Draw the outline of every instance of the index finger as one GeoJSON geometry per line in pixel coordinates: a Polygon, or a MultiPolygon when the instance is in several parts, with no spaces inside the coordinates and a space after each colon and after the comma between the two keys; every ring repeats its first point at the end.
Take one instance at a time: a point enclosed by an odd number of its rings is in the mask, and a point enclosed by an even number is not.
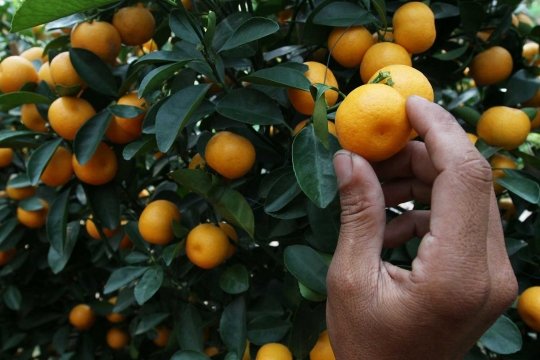
{"type": "Polygon", "coordinates": [[[451,114],[438,105],[417,97],[410,97],[406,102],[408,116],[412,126],[424,140],[428,154],[438,175],[433,185],[430,230],[421,245],[413,269],[419,268],[423,274],[438,271],[455,276],[470,276],[471,266],[480,273],[487,271],[487,239],[490,199],[492,191],[492,175],[490,166],[470,141],[465,132],[451,114]]]}

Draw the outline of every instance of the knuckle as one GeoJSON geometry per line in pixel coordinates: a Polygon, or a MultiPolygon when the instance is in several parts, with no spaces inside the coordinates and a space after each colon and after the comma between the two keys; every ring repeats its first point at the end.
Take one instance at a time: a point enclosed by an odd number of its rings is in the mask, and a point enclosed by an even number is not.
{"type": "Polygon", "coordinates": [[[453,170],[466,181],[463,182],[476,189],[484,192],[489,192],[491,188],[492,176],[491,168],[488,162],[476,151],[469,151],[456,160],[457,163],[453,170]]]}
{"type": "Polygon", "coordinates": [[[358,194],[349,194],[349,195],[341,199],[341,205],[342,209],[341,216],[341,223],[348,226],[342,226],[342,231],[352,231],[354,232],[368,229],[376,225],[373,219],[373,214],[381,210],[376,202],[370,200],[365,196],[358,194]]]}

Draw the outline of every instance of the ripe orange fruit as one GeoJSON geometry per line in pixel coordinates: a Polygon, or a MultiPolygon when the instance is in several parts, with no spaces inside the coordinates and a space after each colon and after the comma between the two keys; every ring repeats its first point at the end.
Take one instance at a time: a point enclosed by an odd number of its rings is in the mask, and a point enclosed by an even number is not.
{"type": "MultiPolygon", "coordinates": [[[[307,119],[302,121],[296,125],[293,131],[293,136],[297,135],[306,125],[307,123],[307,119]]],[[[328,122],[328,131],[335,136],[337,136],[336,133],[335,125],[333,122],[329,121],[328,122]]]]}
{"type": "Polygon", "coordinates": [[[18,91],[24,84],[29,82],[38,83],[38,76],[37,72],[30,61],[20,56],[9,56],[0,63],[0,90],[4,93],[9,93],[18,91]]]}
{"type": "Polygon", "coordinates": [[[170,201],[164,200],[156,200],[147,205],[141,214],[139,220],[138,227],[142,237],[148,242],[152,244],[166,244],[172,241],[175,238],[172,226],[173,219],[180,223],[181,219],[181,214],[176,205],[170,201]]]}
{"type": "Polygon", "coordinates": [[[219,349],[215,347],[206,347],[203,352],[206,356],[211,357],[215,355],[219,354],[219,349]]]}
{"type": "Polygon", "coordinates": [[[510,76],[513,68],[513,62],[511,54],[505,48],[498,46],[494,46],[476,55],[471,62],[469,66],[470,68],[470,74],[478,86],[485,86],[494,84],[504,80],[510,76]]]}
{"type": "Polygon", "coordinates": [[[16,248],[14,248],[4,251],[0,251],[0,266],[4,266],[9,263],[14,256],[16,252],[16,248]]]}
{"type": "Polygon", "coordinates": [[[540,90],[538,90],[531,98],[521,104],[523,108],[524,107],[540,107],[540,90]]]}
{"type": "Polygon", "coordinates": [[[185,248],[187,257],[196,265],[204,269],[211,269],[221,264],[227,257],[229,249],[229,241],[226,233],[221,228],[209,223],[205,223],[197,226],[190,231],[187,237],[185,248]]]}
{"type": "MultiPolygon", "coordinates": [[[[331,70],[321,63],[311,61],[303,63],[308,66],[308,71],[304,74],[312,84],[324,84],[338,88],[337,80],[331,70]]],[[[315,103],[309,91],[294,89],[287,89],[287,93],[293,107],[299,112],[305,115],[312,115],[314,110],[315,103]]],[[[327,102],[328,106],[332,106],[337,102],[338,94],[335,90],[327,90],[324,95],[327,102]]]]}
{"type": "Polygon", "coordinates": [[[329,340],[328,331],[326,330],[319,335],[318,339],[316,344],[310,353],[310,360],[334,360],[336,359],[329,340]]]}
{"type": "Polygon", "coordinates": [[[153,16],[148,9],[141,7],[123,7],[113,17],[112,23],[120,35],[122,43],[129,46],[134,46],[141,45],[150,40],[154,34],[155,26],[155,21],[153,16]]]}
{"type": "Polygon", "coordinates": [[[518,313],[524,322],[535,331],[540,331],[540,286],[534,286],[525,290],[521,295],[518,300],[517,307],[518,313]]]}
{"type": "Polygon", "coordinates": [[[257,354],[256,359],[257,360],[293,360],[292,354],[286,346],[279,343],[268,343],[260,348],[257,354]]]}
{"type": "Polygon", "coordinates": [[[359,87],[351,92],[342,103],[336,114],[336,127],[338,140],[343,148],[358,154],[371,162],[375,162],[385,160],[398,152],[407,144],[411,130],[411,126],[407,117],[404,98],[400,95],[398,91],[386,85],[380,84],[368,84],[359,87]]]}
{"type": "Polygon", "coordinates": [[[0,148],[0,168],[6,167],[10,165],[12,162],[14,155],[14,151],[10,148],[0,148]]]}
{"type": "Polygon", "coordinates": [[[39,60],[43,62],[44,62],[48,61],[48,57],[47,55],[43,53],[44,49],[40,47],[32,47],[20,53],[20,56],[30,61],[39,60]]]}
{"type": "Polygon", "coordinates": [[[111,181],[115,176],[117,171],[118,165],[116,156],[113,150],[109,146],[102,142],[101,141],[94,154],[85,165],[80,165],[75,155],[72,156],[72,162],[74,173],[79,180],[91,185],[102,185],[111,181]]]}
{"type": "MultiPolygon", "coordinates": [[[[112,323],[119,323],[125,320],[125,316],[117,313],[111,313],[106,315],[107,320],[112,323]]],[[[116,303],[117,299],[116,295],[115,297],[110,298],[108,301],[109,303],[114,305],[116,303]]]]}
{"type": "Polygon", "coordinates": [[[20,201],[33,196],[37,193],[37,188],[33,186],[30,186],[18,188],[10,187],[8,182],[8,186],[7,184],[6,189],[7,196],[11,199],[20,201]]]}
{"type": "Polygon", "coordinates": [[[58,135],[67,140],[73,140],[77,131],[86,121],[96,114],[95,110],[90,103],[83,99],[74,97],[60,97],[53,102],[50,107],[48,113],[49,121],[52,128],[58,135]]]}
{"type": "Polygon", "coordinates": [[[381,69],[387,66],[400,64],[403,65],[412,66],[411,57],[407,50],[400,45],[388,42],[382,42],[374,45],[368,49],[360,66],[360,74],[364,83],[368,83],[370,78],[381,69]]]}
{"type": "Polygon", "coordinates": [[[166,346],[168,342],[170,336],[171,330],[164,326],[160,326],[156,328],[157,336],[157,338],[153,341],[157,346],[162,347],[166,346]]]}
{"type": "Polygon", "coordinates": [[[80,330],[86,330],[90,329],[93,325],[96,319],[95,313],[91,307],[85,304],[79,304],[74,307],[71,311],[69,315],[69,320],[71,324],[75,327],[80,330]]]}
{"type": "Polygon", "coordinates": [[[38,73],[38,78],[39,82],[44,81],[52,88],[56,87],[55,86],[55,85],[50,72],[50,66],[49,62],[44,62],[40,68],[39,72],[38,73]]]}
{"type": "Polygon", "coordinates": [[[230,224],[223,222],[219,222],[218,224],[220,228],[224,231],[228,238],[234,242],[234,246],[229,240],[229,249],[228,249],[226,258],[228,258],[232,257],[235,252],[237,247],[236,244],[238,244],[238,236],[235,230],[230,224]]]}
{"type": "Polygon", "coordinates": [[[239,135],[226,131],[221,131],[213,136],[207,144],[205,154],[207,164],[221,175],[229,179],[234,179],[239,178],[245,175],[250,171],[254,164],[256,156],[255,148],[249,140],[239,135]]]}
{"type": "Polygon", "coordinates": [[[71,43],[73,48],[84,48],[94,53],[106,62],[115,64],[114,63],[121,49],[121,38],[116,28],[109,23],[105,22],[92,21],[90,22],[83,22],[76,25],[73,29],[71,35],[71,43]]]}
{"type": "Polygon", "coordinates": [[[251,360],[250,351],[249,352],[250,344],[250,343],[247,339],[246,344],[246,348],[244,354],[242,358],[242,360],[251,360]]]}
{"type": "MultiPolygon", "coordinates": [[[[146,115],[146,111],[132,118],[124,118],[113,116],[106,133],[107,138],[113,142],[121,144],[133,141],[142,134],[142,124],[146,115]]],[[[135,92],[122,96],[117,103],[119,105],[125,105],[137,107],[144,110],[148,109],[149,105],[144,98],[138,100],[138,94],[135,92]]]]}
{"type": "Polygon", "coordinates": [[[46,132],[47,130],[46,124],[46,120],[41,116],[37,109],[36,104],[23,104],[21,110],[21,122],[30,130],[40,132],[46,132]]]}
{"type": "Polygon", "coordinates": [[[511,198],[503,198],[501,197],[499,201],[499,207],[502,211],[503,209],[503,214],[502,218],[506,221],[509,221],[516,216],[516,210],[511,198]]]}
{"type": "Polygon", "coordinates": [[[112,349],[119,350],[123,349],[129,342],[130,338],[129,334],[128,333],[117,328],[112,328],[107,332],[106,339],[107,343],[112,349]]]}
{"type": "MultiPolygon", "coordinates": [[[[497,169],[516,169],[517,167],[514,161],[510,158],[499,154],[494,154],[491,160],[491,164],[492,168],[497,169]]],[[[493,180],[506,177],[506,175],[503,170],[492,170],[492,176],[493,180]]],[[[505,188],[501,185],[493,181],[494,190],[497,194],[502,192],[505,188]]]]}
{"type": "Polygon", "coordinates": [[[196,169],[197,167],[202,168],[203,168],[206,161],[205,160],[199,153],[198,153],[194,155],[188,166],[189,169],[196,169]]]}
{"type": "MultiPolygon", "coordinates": [[[[375,73],[368,81],[371,82],[382,72],[388,72],[390,75],[393,83],[392,87],[396,90],[406,99],[410,96],[415,95],[420,96],[432,102],[434,101],[434,91],[428,79],[419,71],[409,66],[397,64],[399,65],[392,65],[384,67],[375,73]]],[[[379,83],[386,84],[389,80],[385,79],[379,83]]]]}
{"type": "Polygon", "coordinates": [[[41,209],[33,211],[24,210],[23,208],[19,207],[17,209],[17,217],[20,223],[29,228],[36,229],[41,227],[45,224],[47,216],[49,209],[49,204],[43,200],[39,199],[43,207],[41,209]]]}
{"type": "Polygon", "coordinates": [[[70,150],[66,149],[65,147],[59,146],[56,150],[46,167],[40,179],[44,184],[54,187],[61,186],[65,185],[71,178],[73,174],[72,158],[72,154],[70,150]]]}
{"type": "Polygon", "coordinates": [[[474,145],[478,139],[479,138],[475,135],[470,133],[467,133],[467,135],[469,139],[473,144],[474,145]]]}
{"type": "Polygon", "coordinates": [[[340,64],[345,67],[354,67],[359,66],[366,52],[373,44],[373,39],[370,32],[364,26],[354,26],[349,28],[343,27],[335,27],[329,35],[327,45],[332,57],[340,64]]]}
{"type": "Polygon", "coordinates": [[[142,45],[142,47],[138,49],[136,55],[140,57],[146,54],[159,50],[159,49],[153,38],[142,45]]]}
{"type": "MultiPolygon", "coordinates": [[[[540,52],[539,44],[535,42],[529,42],[523,45],[522,55],[525,59],[527,63],[531,63],[536,55],[540,52]]],[[[540,60],[537,60],[537,62],[535,62],[535,65],[539,65],[537,64],[540,63],[540,60]]]]}
{"type": "MultiPolygon", "coordinates": [[[[93,238],[94,239],[101,240],[101,237],[97,228],[91,217],[86,221],[86,230],[89,236],[93,238]]],[[[103,232],[107,239],[112,237],[117,234],[120,230],[120,226],[116,226],[118,227],[114,230],[113,230],[106,228],[102,228],[103,232]]]]}
{"type": "Polygon", "coordinates": [[[531,130],[532,130],[536,129],[540,127],[540,109],[538,109],[536,117],[531,121],[531,130]]]}
{"type": "Polygon", "coordinates": [[[59,54],[51,61],[50,66],[50,70],[51,76],[55,84],[67,87],[75,86],[76,85],[81,85],[84,89],[87,85],[78,74],[74,68],[70,59],[70,55],[67,51],[59,54]]]}
{"type": "Polygon", "coordinates": [[[513,150],[524,142],[529,134],[531,125],[528,117],[523,111],[503,106],[497,106],[489,109],[482,114],[477,124],[477,132],[478,136],[483,138],[488,144],[494,147],[501,147],[506,150],[513,150]]]}
{"type": "Polygon", "coordinates": [[[395,42],[403,47],[409,52],[413,54],[421,53],[427,50],[434,44],[436,37],[435,18],[431,9],[425,4],[421,2],[409,2],[399,7],[395,13],[393,19],[394,34],[395,42]]]}

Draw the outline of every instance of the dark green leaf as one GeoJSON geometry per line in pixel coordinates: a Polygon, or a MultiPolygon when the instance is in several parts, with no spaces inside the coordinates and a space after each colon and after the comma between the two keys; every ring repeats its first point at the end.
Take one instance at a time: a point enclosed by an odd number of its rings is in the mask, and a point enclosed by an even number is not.
{"type": "Polygon", "coordinates": [[[460,15],[459,8],[451,4],[442,2],[435,2],[430,4],[430,7],[433,12],[435,16],[435,19],[441,19],[458,16],[460,15]]]}
{"type": "Polygon", "coordinates": [[[523,342],[521,333],[518,327],[507,317],[502,315],[495,323],[479,340],[485,347],[499,354],[512,354],[517,352],[521,349],[523,342]]]}
{"type": "Polygon", "coordinates": [[[100,93],[115,98],[118,90],[115,78],[112,72],[109,68],[99,56],[88,50],[80,48],[73,48],[69,50],[71,62],[77,73],[87,84],[91,88],[100,93]]]}
{"type": "Polygon", "coordinates": [[[135,287],[134,291],[134,295],[136,300],[139,305],[143,305],[147,301],[159,290],[163,281],[163,268],[159,267],[154,267],[147,270],[135,287]]]}
{"type": "Polygon", "coordinates": [[[172,356],[170,360],[208,360],[211,359],[207,356],[196,351],[188,350],[182,350],[177,352],[172,356]]]}
{"type": "Polygon", "coordinates": [[[131,241],[132,241],[137,248],[145,253],[149,253],[149,245],[142,237],[138,229],[138,222],[136,221],[130,221],[129,223],[124,226],[126,233],[131,241]]]}
{"type": "Polygon", "coordinates": [[[123,158],[128,161],[132,159],[137,156],[148,153],[148,152],[156,147],[156,141],[154,137],[144,140],[136,140],[126,145],[123,151],[123,158]]]}
{"type": "Polygon", "coordinates": [[[387,27],[386,10],[386,4],[385,0],[371,0],[371,2],[375,8],[378,14],[382,21],[382,25],[384,29],[387,27]]]}
{"type": "Polygon", "coordinates": [[[74,148],[74,153],[80,165],[85,165],[94,154],[102,139],[110,123],[112,116],[108,111],[102,111],[86,121],[76,133],[73,146],[74,148]]]}
{"type": "Polygon", "coordinates": [[[537,204],[540,200],[540,188],[539,184],[531,180],[523,178],[511,177],[503,177],[505,178],[494,179],[494,181],[498,183],[507,189],[511,192],[517,195],[523,199],[533,204],[537,204]]]}
{"type": "Polygon", "coordinates": [[[36,211],[42,209],[43,209],[43,205],[38,197],[31,197],[20,201],[18,205],[21,208],[27,211],[36,211]]]}
{"type": "Polygon", "coordinates": [[[39,181],[41,176],[47,165],[49,161],[55,152],[57,148],[63,140],[62,138],[58,138],[58,139],[46,142],[33,152],[29,159],[27,167],[27,173],[30,181],[32,185],[36,185],[39,181]]]}
{"type": "MultiPolygon", "coordinates": [[[[180,51],[180,50],[176,48],[171,51],[158,51],[150,53],[144,56],[137,60],[136,65],[147,64],[178,62],[189,61],[194,57],[184,51],[180,51]]],[[[201,56],[202,59],[202,53],[201,56]]]]}
{"type": "MultiPolygon", "coordinates": [[[[375,23],[377,20],[369,11],[354,3],[346,2],[332,2],[326,6],[316,14],[313,21],[315,24],[329,26],[343,27],[363,25],[375,23]]],[[[380,2],[384,5],[384,1],[380,2]]]]}
{"type": "Polygon", "coordinates": [[[220,322],[220,329],[223,329],[220,333],[222,340],[230,352],[235,352],[240,359],[243,356],[246,345],[246,306],[244,297],[238,297],[227,306],[223,312],[220,322]]]}
{"type": "Polygon", "coordinates": [[[121,268],[113,272],[107,282],[104,288],[104,294],[108,294],[113,292],[135,280],[142,276],[146,272],[148,268],[146,267],[126,266],[128,267],[121,268]]]}
{"type": "Polygon", "coordinates": [[[284,259],[285,265],[292,275],[296,277],[299,281],[315,291],[326,295],[326,278],[328,270],[328,266],[317,252],[308,246],[296,245],[286,247],[284,254],[284,259]]]}
{"type": "Polygon", "coordinates": [[[447,61],[454,60],[462,56],[467,51],[469,47],[467,45],[463,45],[463,46],[457,48],[449,51],[447,51],[444,53],[439,53],[432,55],[433,57],[438,59],[440,60],[447,61]]]}
{"type": "Polygon", "coordinates": [[[299,288],[300,294],[301,292],[302,297],[310,301],[317,302],[321,302],[326,300],[327,296],[314,291],[300,282],[298,282],[299,288]]]}
{"type": "Polygon", "coordinates": [[[295,313],[288,346],[295,358],[299,359],[303,359],[307,357],[317,341],[319,333],[319,325],[316,317],[306,301],[303,301],[295,313]]]}
{"type": "Polygon", "coordinates": [[[262,198],[266,198],[268,195],[271,189],[274,185],[280,178],[288,173],[293,173],[293,170],[291,166],[287,166],[273,170],[268,174],[265,175],[259,186],[259,196],[262,198]]]}
{"type": "Polygon", "coordinates": [[[292,172],[288,172],[279,178],[274,184],[269,191],[265,203],[265,212],[272,212],[279,211],[292,201],[296,196],[302,192],[302,190],[297,182],[295,174],[291,171],[292,172]]]}
{"type": "Polygon", "coordinates": [[[512,76],[508,82],[507,89],[504,100],[504,104],[507,106],[514,106],[519,103],[523,103],[529,99],[539,90],[540,86],[540,80],[533,74],[525,69],[521,69],[512,75],[512,76]]]}
{"type": "Polygon", "coordinates": [[[193,306],[188,305],[184,310],[180,317],[180,321],[178,324],[178,342],[183,350],[191,350],[201,352],[203,351],[203,339],[202,322],[199,314],[193,306]]]}
{"type": "Polygon", "coordinates": [[[532,108],[528,107],[530,108],[522,108],[521,110],[526,113],[529,118],[530,121],[533,121],[537,115],[538,114],[538,110],[536,108],[532,108]]]}
{"type": "Polygon", "coordinates": [[[211,48],[212,46],[213,41],[216,29],[216,16],[215,12],[211,11],[209,11],[207,18],[207,25],[205,33],[204,32],[203,42],[207,48],[211,48]]]}
{"type": "Polygon", "coordinates": [[[259,17],[254,17],[244,22],[233,32],[225,43],[220,49],[220,52],[236,48],[240,46],[267,36],[279,31],[279,25],[272,20],[259,17]]]}
{"type": "Polygon", "coordinates": [[[143,334],[147,332],[151,329],[162,323],[166,318],[170,316],[170,314],[166,313],[154,313],[142,317],[140,322],[134,334],[134,335],[138,335],[143,334]]]}
{"type": "Polygon", "coordinates": [[[141,97],[145,96],[153,91],[157,88],[164,82],[173,76],[177,72],[185,66],[189,61],[184,61],[182,62],[178,62],[161,66],[153,70],[145,76],[141,83],[139,91],[139,96],[141,97]]]}
{"type": "MultiPolygon", "coordinates": [[[[185,246],[185,240],[184,240],[179,243],[170,245],[165,248],[163,252],[163,259],[166,265],[169,266],[175,258],[185,246]]],[[[176,233],[176,231],[174,236],[179,237],[176,233]]],[[[172,224],[176,223],[174,220],[172,224]]]]}
{"type": "Polygon", "coordinates": [[[80,229],[80,224],[76,221],[67,224],[65,244],[64,249],[60,252],[56,250],[53,246],[49,247],[48,260],[48,264],[55,275],[62,271],[68,262],[70,258],[77,241],[80,229]]]}
{"type": "Polygon", "coordinates": [[[137,251],[132,251],[131,253],[127,255],[124,259],[128,264],[135,264],[146,261],[151,258],[148,255],[141,253],[137,251]]]}
{"type": "Polygon", "coordinates": [[[9,285],[4,293],[3,299],[4,298],[5,303],[8,308],[14,311],[19,311],[21,306],[22,299],[22,295],[20,291],[17,287],[13,285],[9,285]]]}
{"type": "Polygon", "coordinates": [[[505,238],[505,245],[508,255],[508,256],[512,256],[520,250],[528,245],[527,243],[521,240],[518,240],[510,238],[505,238]]]}
{"type": "Polygon", "coordinates": [[[113,230],[117,229],[120,223],[120,201],[117,193],[116,188],[113,184],[109,183],[101,186],[95,186],[85,185],[84,187],[88,201],[94,216],[94,220],[98,220],[102,226],[108,229],[113,230]]]}
{"type": "MultiPolygon", "coordinates": [[[[44,49],[43,54],[49,54],[50,51],[55,50],[62,49],[66,47],[70,44],[70,36],[68,35],[62,35],[58,37],[53,39],[46,45],[44,49]]],[[[49,61],[51,61],[53,57],[49,57],[49,61]]]]}
{"type": "Polygon", "coordinates": [[[283,87],[308,91],[311,84],[309,80],[305,77],[304,73],[289,67],[280,66],[260,70],[242,78],[241,81],[249,82],[262,85],[271,86],[283,87]]]}
{"type": "Polygon", "coordinates": [[[470,39],[475,39],[477,33],[482,26],[487,15],[481,3],[473,1],[463,1],[458,4],[463,29],[466,35],[468,35],[470,39]]]}
{"type": "Polygon", "coordinates": [[[193,28],[188,18],[190,14],[184,11],[178,9],[174,9],[171,13],[169,20],[169,25],[174,34],[180,38],[188,42],[196,45],[201,43],[202,35],[200,28],[193,28]]]}
{"type": "Polygon", "coordinates": [[[476,127],[481,115],[477,110],[469,106],[459,106],[452,109],[451,112],[454,116],[463,120],[469,124],[474,127],[476,127]]]}
{"type": "Polygon", "coordinates": [[[230,294],[238,294],[246,291],[249,287],[249,275],[247,270],[245,266],[240,264],[235,264],[225,270],[220,279],[219,283],[222,290],[230,294]]]}
{"type": "Polygon", "coordinates": [[[475,146],[482,155],[486,159],[497,153],[501,148],[497,148],[489,146],[485,140],[481,138],[478,138],[475,144],[475,146]]]}
{"type": "MultiPolygon", "coordinates": [[[[330,145],[329,142],[329,136],[327,114],[327,105],[324,94],[324,90],[318,87],[318,91],[315,103],[315,106],[313,116],[313,126],[316,136],[323,146],[328,150],[330,145]]],[[[324,88],[329,89],[329,87],[323,85],[324,88]]]]}
{"type": "Polygon", "coordinates": [[[118,294],[117,299],[114,305],[113,310],[114,313],[119,313],[131,306],[135,301],[134,292],[134,288],[132,287],[124,287],[118,294]]]}
{"type": "Polygon", "coordinates": [[[233,91],[224,97],[218,104],[216,108],[217,112],[224,116],[244,123],[260,125],[266,125],[279,124],[283,123],[283,116],[276,102],[260,91],[248,88],[240,88],[233,91]]]}
{"type": "Polygon", "coordinates": [[[50,23],[46,24],[45,29],[47,31],[58,29],[72,28],[75,25],[86,20],[85,15],[81,13],[77,13],[79,14],[76,14],[61,18],[57,20],[49,22],[50,23]]]}
{"type": "Polygon", "coordinates": [[[109,112],[117,117],[130,119],[142,114],[146,112],[147,111],[136,106],[122,105],[116,104],[114,105],[110,105],[108,108],[109,112]]]}
{"type": "Polygon", "coordinates": [[[14,92],[0,95],[0,110],[6,112],[14,108],[24,104],[50,104],[51,100],[44,96],[31,92],[14,92]]]}
{"type": "Polygon", "coordinates": [[[265,315],[254,319],[247,325],[247,336],[250,342],[260,346],[269,343],[280,342],[289,330],[291,326],[290,322],[273,316],[265,315]]]}
{"type": "Polygon", "coordinates": [[[7,350],[15,347],[21,343],[26,337],[27,335],[24,333],[15,333],[15,334],[11,336],[6,340],[4,342],[2,345],[2,351],[6,351],[7,350]]]}
{"type": "Polygon", "coordinates": [[[230,36],[239,26],[252,17],[248,12],[235,12],[230,15],[222,21],[217,25],[216,30],[215,36],[213,42],[213,48],[217,51],[223,46],[230,36]]]}
{"type": "Polygon", "coordinates": [[[321,251],[329,252],[333,253],[337,245],[341,222],[340,221],[341,208],[339,202],[339,197],[326,208],[324,209],[319,208],[310,202],[308,205],[308,216],[311,227],[311,231],[306,234],[306,239],[312,246],[321,251]]]}
{"type": "Polygon", "coordinates": [[[47,216],[46,223],[47,238],[51,246],[57,253],[62,254],[66,243],[68,208],[70,192],[71,189],[65,189],[52,203],[47,216]]]}

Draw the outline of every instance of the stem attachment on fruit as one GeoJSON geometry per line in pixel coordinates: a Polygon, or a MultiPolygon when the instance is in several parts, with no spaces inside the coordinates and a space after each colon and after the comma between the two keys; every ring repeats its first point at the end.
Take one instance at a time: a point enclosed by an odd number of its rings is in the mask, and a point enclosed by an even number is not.
{"type": "Polygon", "coordinates": [[[382,83],[385,85],[392,86],[394,85],[390,72],[385,72],[379,71],[379,72],[378,76],[371,81],[369,81],[369,84],[373,84],[382,83]]]}

